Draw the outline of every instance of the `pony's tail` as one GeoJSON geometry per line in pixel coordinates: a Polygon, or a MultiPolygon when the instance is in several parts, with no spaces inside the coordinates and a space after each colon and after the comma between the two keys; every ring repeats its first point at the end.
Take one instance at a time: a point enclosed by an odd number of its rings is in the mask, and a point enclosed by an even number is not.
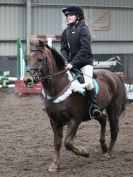
{"type": "Polygon", "coordinates": [[[123,97],[123,100],[121,109],[121,113],[125,113],[127,101],[127,96],[125,87],[124,82],[124,77],[120,75],[118,75],[120,81],[123,89],[122,90],[121,97],[123,97]]]}

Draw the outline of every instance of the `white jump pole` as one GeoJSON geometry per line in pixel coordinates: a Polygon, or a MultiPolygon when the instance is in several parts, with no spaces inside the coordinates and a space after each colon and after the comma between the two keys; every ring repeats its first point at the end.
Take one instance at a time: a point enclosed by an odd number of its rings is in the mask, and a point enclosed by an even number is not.
{"type": "Polygon", "coordinates": [[[17,77],[10,77],[4,76],[0,76],[0,81],[3,80],[13,81],[17,80],[17,77]]]}
{"type": "Polygon", "coordinates": [[[13,81],[17,80],[17,77],[9,77],[10,73],[10,71],[5,71],[4,70],[3,75],[0,76],[0,81],[2,81],[0,84],[0,88],[10,88],[15,87],[15,84],[9,84],[8,85],[9,81],[13,81]]]}
{"type": "Polygon", "coordinates": [[[15,84],[12,84],[8,85],[0,85],[0,88],[14,88],[15,86],[15,84]]]}
{"type": "Polygon", "coordinates": [[[25,71],[25,64],[24,60],[23,51],[21,47],[20,49],[20,80],[23,80],[25,71]]]}
{"type": "Polygon", "coordinates": [[[50,37],[48,37],[47,40],[48,45],[51,47],[52,47],[52,40],[54,40],[50,37]]]}

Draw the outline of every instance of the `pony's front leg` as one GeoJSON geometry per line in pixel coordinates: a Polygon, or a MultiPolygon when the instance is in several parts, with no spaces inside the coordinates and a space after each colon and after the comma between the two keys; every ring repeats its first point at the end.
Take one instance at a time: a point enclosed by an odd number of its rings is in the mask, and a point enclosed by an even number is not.
{"type": "Polygon", "coordinates": [[[60,152],[62,143],[63,131],[63,125],[58,125],[54,122],[51,120],[50,119],[51,126],[53,130],[54,134],[54,142],[55,154],[53,160],[48,169],[48,171],[53,172],[58,170],[60,166],[61,162],[61,156],[60,152]]]}
{"type": "Polygon", "coordinates": [[[90,156],[89,155],[89,154],[85,147],[74,145],[74,140],[79,124],[79,123],[74,120],[70,120],[70,121],[67,126],[67,129],[66,136],[64,144],[67,150],[69,150],[73,152],[74,154],[86,157],[90,156]]]}

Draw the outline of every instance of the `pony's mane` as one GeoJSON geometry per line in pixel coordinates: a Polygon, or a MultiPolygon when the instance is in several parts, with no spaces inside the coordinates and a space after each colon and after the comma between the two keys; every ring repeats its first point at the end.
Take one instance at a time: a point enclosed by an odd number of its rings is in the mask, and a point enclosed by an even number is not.
{"type": "Polygon", "coordinates": [[[52,47],[52,48],[46,44],[46,46],[45,44],[46,48],[48,48],[51,52],[55,60],[55,62],[59,70],[63,70],[65,66],[65,60],[61,54],[59,54],[59,53],[56,49],[52,47]]]}

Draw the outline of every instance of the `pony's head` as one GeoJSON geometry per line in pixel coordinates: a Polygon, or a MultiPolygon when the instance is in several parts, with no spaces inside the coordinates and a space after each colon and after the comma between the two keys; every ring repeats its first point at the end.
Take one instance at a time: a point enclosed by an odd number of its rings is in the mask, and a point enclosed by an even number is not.
{"type": "Polygon", "coordinates": [[[51,78],[54,74],[64,69],[65,65],[64,59],[63,58],[55,49],[51,48],[43,42],[38,40],[35,40],[30,43],[30,52],[27,59],[27,68],[26,73],[24,79],[25,85],[28,87],[33,87],[33,84],[38,82],[38,81],[47,79],[51,78]]]}

